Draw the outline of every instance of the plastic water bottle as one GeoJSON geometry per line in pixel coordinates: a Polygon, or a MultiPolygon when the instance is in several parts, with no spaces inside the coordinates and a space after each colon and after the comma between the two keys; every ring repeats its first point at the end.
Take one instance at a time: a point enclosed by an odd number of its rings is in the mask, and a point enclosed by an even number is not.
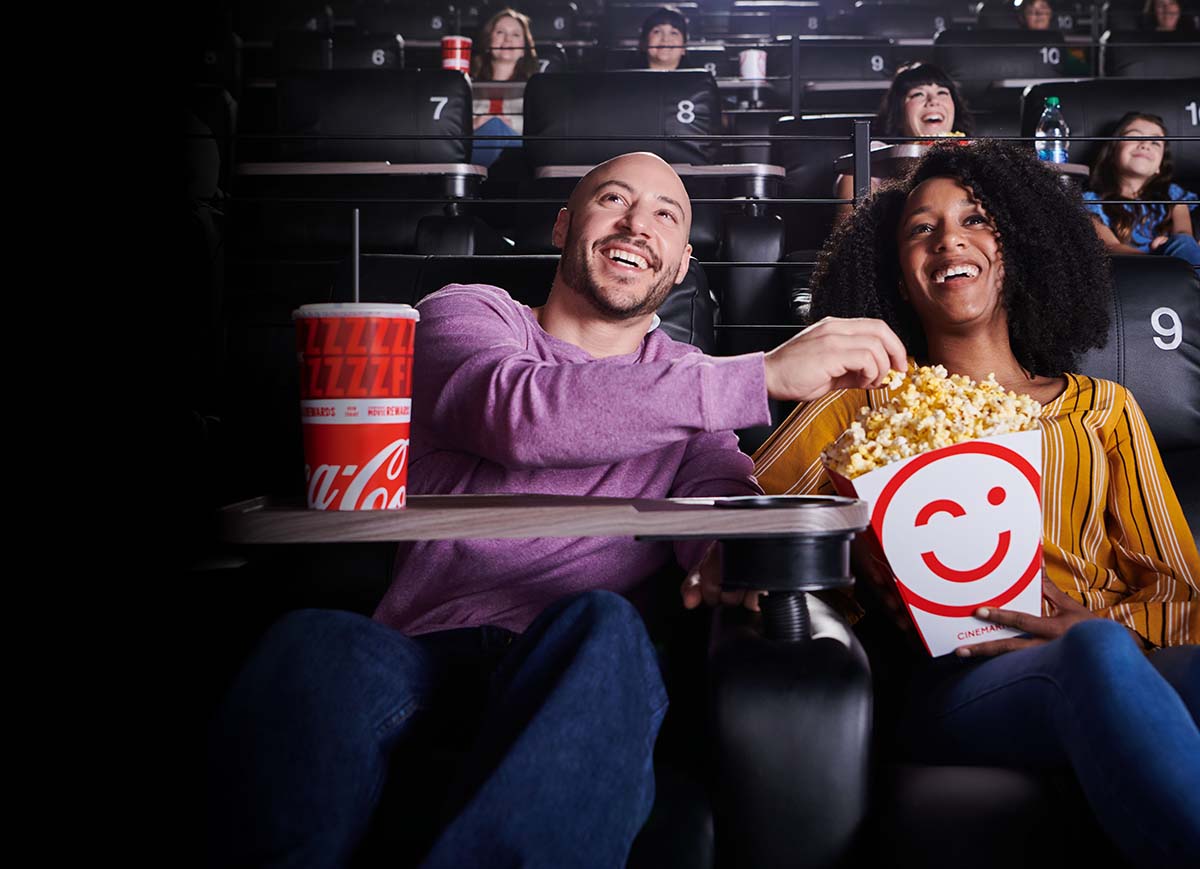
{"type": "Polygon", "coordinates": [[[1037,141],[1037,152],[1039,159],[1056,163],[1068,163],[1069,129],[1059,105],[1059,98],[1052,96],[1046,98],[1044,109],[1036,127],[1035,134],[1037,141]]]}

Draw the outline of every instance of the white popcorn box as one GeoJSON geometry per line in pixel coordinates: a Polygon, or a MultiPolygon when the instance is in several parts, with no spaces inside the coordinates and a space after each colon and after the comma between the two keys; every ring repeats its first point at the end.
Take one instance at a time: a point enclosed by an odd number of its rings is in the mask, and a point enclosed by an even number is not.
{"type": "Polygon", "coordinates": [[[975,608],[986,606],[1042,615],[1041,431],[1035,430],[962,442],[895,462],[849,480],[831,469],[829,473],[839,493],[861,499],[869,504],[871,520],[868,545],[880,547],[907,611],[931,656],[942,656],[959,647],[1019,635],[1019,631],[972,617],[975,608]]]}

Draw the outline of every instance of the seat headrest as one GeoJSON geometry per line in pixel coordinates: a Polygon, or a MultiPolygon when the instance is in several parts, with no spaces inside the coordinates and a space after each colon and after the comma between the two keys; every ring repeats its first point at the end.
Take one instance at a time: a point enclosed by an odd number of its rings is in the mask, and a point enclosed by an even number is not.
{"type": "Polygon", "coordinates": [[[956,31],[946,30],[936,36],[934,47],[934,60],[955,82],[1023,78],[1053,78],[1064,74],[1066,55],[1063,35],[1060,31],[1016,32],[1002,30],[956,31]]]}
{"type": "Polygon", "coordinates": [[[439,40],[446,35],[460,35],[457,29],[458,21],[449,3],[445,8],[413,6],[404,3],[384,4],[358,4],[354,11],[354,19],[358,30],[365,33],[399,34],[407,40],[439,40]]]}
{"type": "Polygon", "coordinates": [[[468,162],[469,139],[472,129],[472,101],[470,84],[460,72],[447,70],[407,72],[384,70],[335,70],[323,72],[294,73],[280,78],[277,85],[279,131],[283,134],[329,136],[396,136],[425,135],[446,138],[414,139],[320,138],[279,142],[278,159],[302,161],[390,161],[396,163],[445,163],[468,162]]]}
{"type": "MultiPolygon", "coordinates": [[[[896,63],[893,44],[889,39],[848,36],[832,36],[800,40],[798,77],[806,81],[835,80],[865,80],[889,78],[895,73],[896,63]]],[[[785,44],[768,55],[768,75],[790,75],[792,63],[790,44],[785,44]]]]}
{"type": "Polygon", "coordinates": [[[1196,74],[1200,69],[1200,34],[1181,32],[1160,33],[1141,31],[1111,31],[1102,38],[1103,67],[1105,76],[1128,78],[1179,78],[1196,74]]]}
{"type": "Polygon", "coordinates": [[[619,154],[640,150],[655,152],[668,162],[704,165],[720,162],[717,142],[676,139],[642,141],[638,136],[679,136],[712,135],[721,133],[720,103],[715,78],[705,70],[691,70],[668,72],[641,70],[579,73],[548,73],[532,77],[525,88],[525,136],[566,136],[560,141],[526,141],[525,150],[532,166],[596,164],[619,154]],[[588,141],[586,136],[626,136],[631,138],[615,141],[588,141]]]}
{"type": "Polygon", "coordinates": [[[1113,313],[1107,346],[1085,355],[1077,369],[1082,373],[1119,382],[1131,390],[1146,416],[1161,453],[1185,449],[1195,450],[1200,440],[1200,278],[1187,263],[1171,256],[1113,256],[1114,282],[1113,313]]]}

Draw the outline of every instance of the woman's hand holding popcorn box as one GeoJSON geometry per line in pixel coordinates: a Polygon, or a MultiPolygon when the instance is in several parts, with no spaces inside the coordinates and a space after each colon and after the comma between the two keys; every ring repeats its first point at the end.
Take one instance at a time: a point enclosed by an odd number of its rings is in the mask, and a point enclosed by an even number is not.
{"type": "Polygon", "coordinates": [[[938,656],[965,645],[1019,635],[1015,630],[972,617],[979,606],[998,607],[1040,615],[1042,542],[1040,405],[1036,400],[1004,390],[992,377],[978,383],[962,375],[949,376],[941,365],[890,373],[886,382],[893,392],[886,405],[873,411],[865,406],[850,427],[822,453],[837,490],[869,502],[874,545],[880,548],[914,624],[931,655],[938,656]]]}

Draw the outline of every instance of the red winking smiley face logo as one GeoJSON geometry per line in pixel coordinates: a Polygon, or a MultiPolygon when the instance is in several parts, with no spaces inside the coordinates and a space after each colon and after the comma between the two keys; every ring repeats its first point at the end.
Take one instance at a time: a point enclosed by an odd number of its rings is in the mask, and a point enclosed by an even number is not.
{"type": "Polygon", "coordinates": [[[901,595],[910,606],[941,616],[970,616],[978,606],[1003,606],[1018,596],[1036,576],[1041,563],[1040,476],[1032,464],[1015,451],[991,442],[966,442],[916,457],[887,482],[873,508],[872,523],[896,576],[901,595]]]}

